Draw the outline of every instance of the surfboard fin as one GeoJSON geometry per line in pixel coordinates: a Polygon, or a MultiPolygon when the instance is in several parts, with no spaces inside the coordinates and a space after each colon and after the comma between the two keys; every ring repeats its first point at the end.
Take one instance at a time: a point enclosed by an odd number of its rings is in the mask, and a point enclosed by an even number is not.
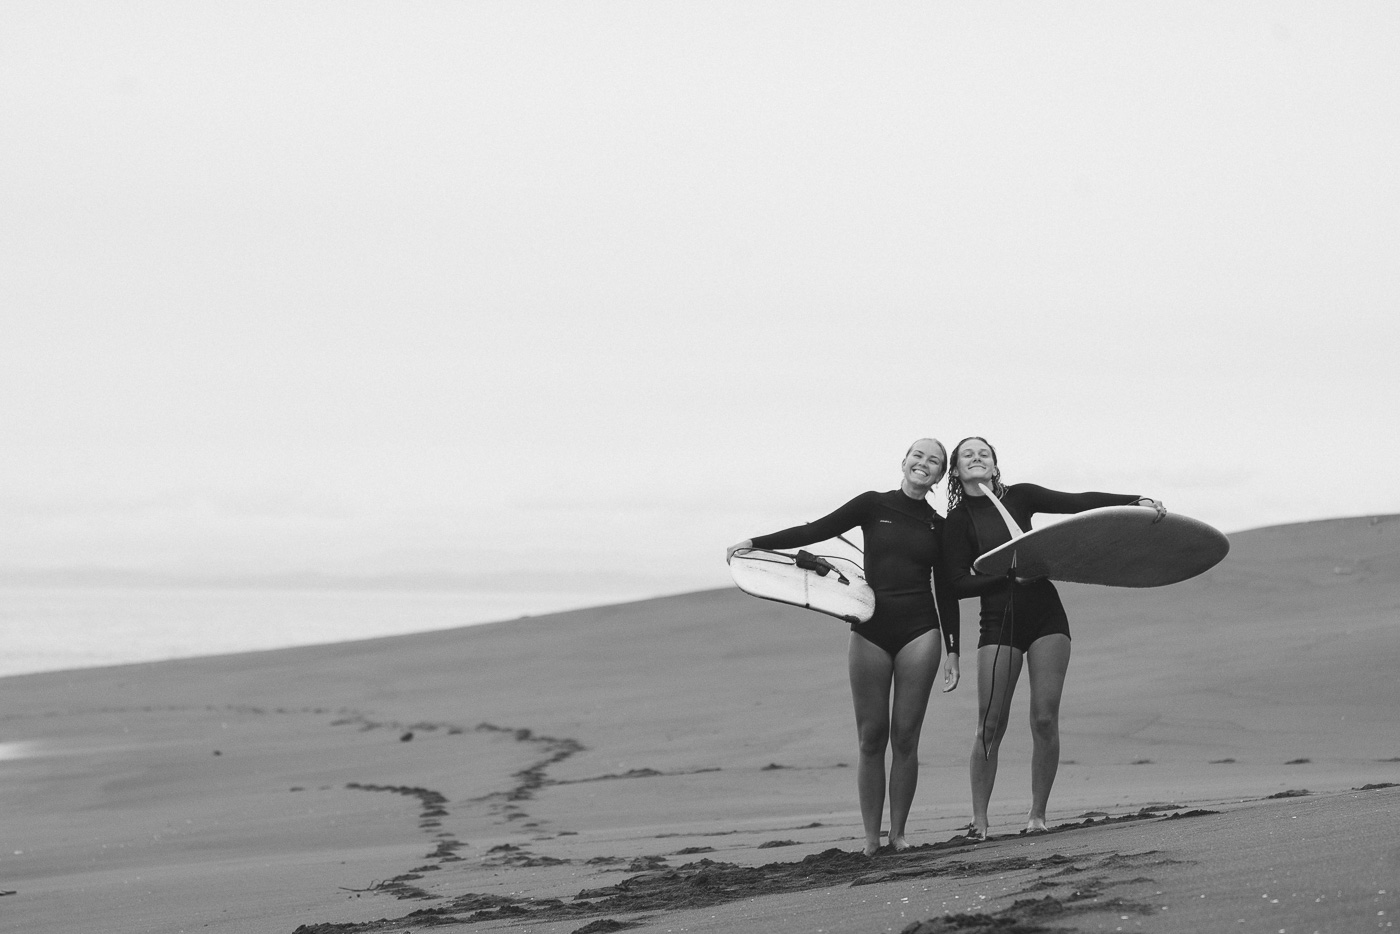
{"type": "Polygon", "coordinates": [[[1025,534],[1019,527],[1007,509],[996,495],[994,490],[985,483],[978,484],[985,496],[989,499],[1001,516],[1013,541],[1025,534]]]}

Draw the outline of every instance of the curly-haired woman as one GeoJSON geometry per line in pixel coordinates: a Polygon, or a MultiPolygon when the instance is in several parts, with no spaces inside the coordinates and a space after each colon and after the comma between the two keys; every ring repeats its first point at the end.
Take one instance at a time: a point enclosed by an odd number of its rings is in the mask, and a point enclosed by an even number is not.
{"type": "Polygon", "coordinates": [[[1160,502],[1141,496],[1093,492],[1064,493],[1027,483],[1003,485],[995,449],[982,437],[969,437],[954,447],[948,482],[948,515],[944,525],[944,552],[954,593],[959,598],[980,597],[980,629],[977,655],[979,722],[970,763],[973,809],[972,838],[984,839],[989,829],[988,807],[997,770],[998,751],[1006,729],[1006,717],[1023,662],[1029,670],[1031,731],[1033,744],[1031,772],[1032,799],[1025,833],[1046,830],[1046,809],[1059,761],[1059,709],[1070,656],[1071,641],[1066,613],[1054,585],[1047,579],[1025,580],[978,574],[973,568],[974,559],[1013,538],[1007,523],[983,489],[991,492],[1023,531],[1030,531],[1032,516],[1038,513],[1075,513],[1104,506],[1142,504],[1166,513],[1160,502]]]}

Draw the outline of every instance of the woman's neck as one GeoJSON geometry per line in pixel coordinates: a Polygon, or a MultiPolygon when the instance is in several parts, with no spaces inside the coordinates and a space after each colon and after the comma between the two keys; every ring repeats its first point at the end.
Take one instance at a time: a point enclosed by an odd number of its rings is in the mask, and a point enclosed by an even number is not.
{"type": "Polygon", "coordinates": [[[921,487],[913,485],[906,479],[901,482],[900,490],[905,495],[912,499],[919,500],[924,500],[932,487],[921,487]]]}
{"type": "MultiPolygon", "coordinates": [[[[962,484],[963,494],[967,497],[983,498],[986,496],[981,485],[987,481],[980,481],[980,480],[962,484]]],[[[994,489],[994,481],[986,484],[988,489],[994,489]]]]}

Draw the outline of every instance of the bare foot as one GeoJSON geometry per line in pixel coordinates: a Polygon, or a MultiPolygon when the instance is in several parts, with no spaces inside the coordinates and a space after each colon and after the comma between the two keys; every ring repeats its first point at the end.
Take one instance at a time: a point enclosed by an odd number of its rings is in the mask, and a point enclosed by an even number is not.
{"type": "Polygon", "coordinates": [[[903,852],[911,847],[903,835],[891,835],[889,844],[895,852],[903,852]]]}
{"type": "Polygon", "coordinates": [[[979,827],[974,824],[967,829],[964,836],[968,839],[975,842],[981,842],[987,840],[989,828],[986,826],[979,827]]]}
{"type": "Polygon", "coordinates": [[[877,840],[873,842],[867,841],[862,851],[864,856],[873,857],[880,850],[881,846],[880,842],[877,840]]]}
{"type": "Polygon", "coordinates": [[[1022,832],[1022,834],[1032,834],[1049,832],[1045,819],[1042,817],[1035,817],[1033,816],[1028,818],[1028,822],[1027,826],[1022,832]]]}

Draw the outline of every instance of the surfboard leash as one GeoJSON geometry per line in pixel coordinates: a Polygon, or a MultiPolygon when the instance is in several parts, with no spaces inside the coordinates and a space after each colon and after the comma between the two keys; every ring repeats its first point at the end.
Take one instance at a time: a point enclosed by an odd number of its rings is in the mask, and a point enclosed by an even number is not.
{"type": "Polygon", "coordinates": [[[834,572],[842,584],[850,584],[849,578],[830,561],[835,560],[845,561],[854,567],[863,575],[865,570],[862,565],[845,556],[816,554],[801,550],[796,553],[774,549],[750,547],[736,550],[735,556],[784,565],[794,564],[798,567],[807,570],[814,570],[821,576],[834,572]],[[772,558],[760,558],[755,555],[768,555],[772,558]]]}
{"type": "Polygon", "coordinates": [[[863,549],[857,546],[843,535],[839,534],[835,537],[851,547],[859,553],[863,555],[863,549]]]}
{"type": "MultiPolygon", "coordinates": [[[[1014,613],[1016,557],[1013,553],[1012,563],[1007,572],[1008,590],[1008,603],[1003,612],[1003,618],[999,632],[997,645],[994,655],[993,667],[990,684],[988,704],[983,716],[980,732],[984,754],[984,762],[990,759],[989,744],[986,735],[986,724],[995,695],[995,683],[1000,651],[1003,644],[1010,648],[1014,635],[1014,613]]],[[[1001,713],[1003,728],[1010,709],[1011,697],[1008,690],[1008,697],[1001,713]]]]}

